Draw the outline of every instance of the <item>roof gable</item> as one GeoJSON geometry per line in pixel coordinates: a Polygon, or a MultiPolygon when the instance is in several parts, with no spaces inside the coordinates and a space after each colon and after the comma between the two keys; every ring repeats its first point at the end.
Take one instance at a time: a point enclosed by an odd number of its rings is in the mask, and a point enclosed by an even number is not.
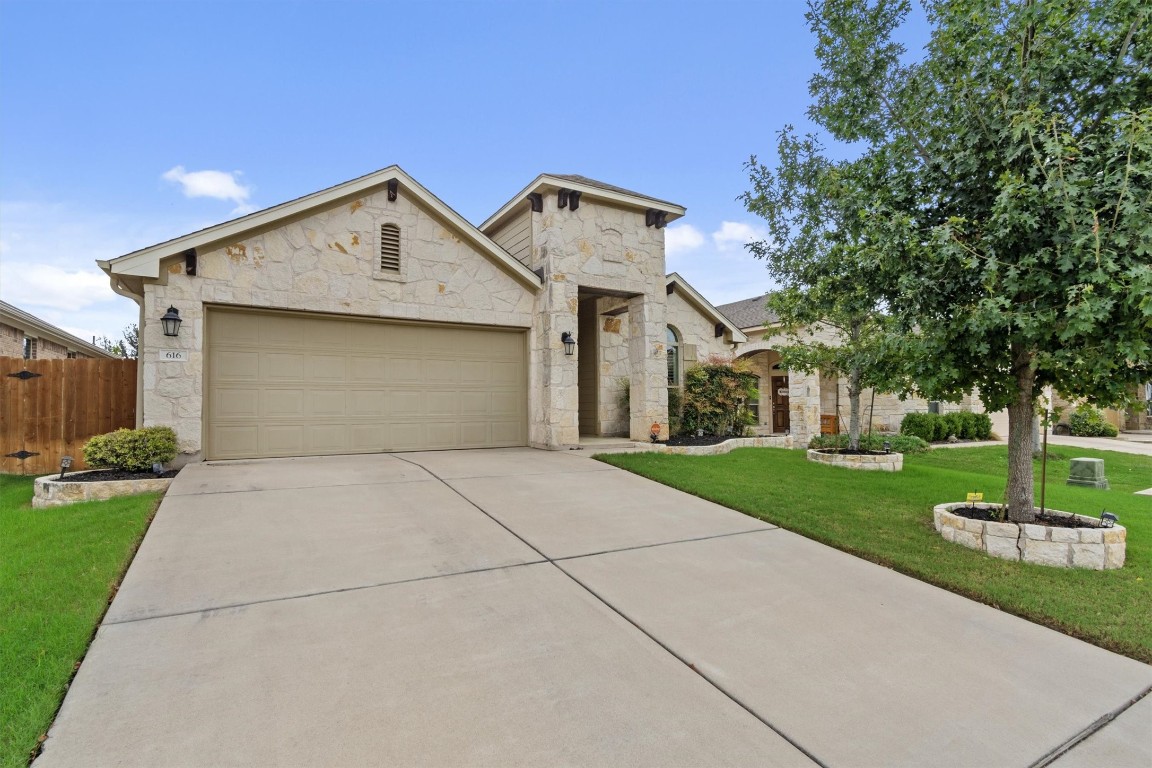
{"type": "Polygon", "coordinates": [[[457,230],[473,244],[479,252],[525,284],[535,288],[540,286],[541,279],[397,166],[393,165],[378,171],[300,198],[145,248],[108,261],[97,261],[98,265],[111,276],[126,275],[154,278],[160,276],[160,260],[180,255],[186,251],[241,238],[251,232],[270,228],[287,219],[299,217],[335,204],[345,199],[381,191],[393,180],[398,181],[398,190],[411,195],[457,230]]]}
{"type": "Polygon", "coordinates": [[[724,325],[731,333],[732,341],[736,343],[743,343],[748,341],[747,335],[725,315],[709,302],[677,273],[672,273],[666,276],[666,283],[668,287],[678,292],[704,316],[711,319],[713,323],[724,325]]]}
{"type": "Polygon", "coordinates": [[[23,331],[27,334],[30,330],[35,337],[49,340],[67,348],[81,352],[92,357],[118,359],[118,356],[44,321],[37,317],[6,302],[0,301],[0,322],[23,331]]]}
{"type": "Polygon", "coordinates": [[[653,208],[668,213],[667,220],[670,222],[685,215],[686,209],[682,206],[578,175],[566,174],[541,174],[484,222],[480,226],[481,230],[487,232],[492,230],[520,207],[528,194],[563,189],[578,191],[588,200],[597,200],[640,211],[653,208]]]}
{"type": "Polygon", "coordinates": [[[765,327],[779,322],[777,315],[768,309],[766,303],[769,292],[758,296],[718,306],[717,310],[723,314],[741,329],[745,329],[765,327]]]}

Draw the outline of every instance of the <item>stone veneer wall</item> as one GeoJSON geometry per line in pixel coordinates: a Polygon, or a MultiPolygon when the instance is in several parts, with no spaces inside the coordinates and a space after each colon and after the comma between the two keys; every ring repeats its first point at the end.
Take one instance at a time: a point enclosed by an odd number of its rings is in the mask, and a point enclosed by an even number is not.
{"type": "MultiPolygon", "coordinates": [[[[477,251],[460,234],[403,193],[392,203],[383,191],[334,205],[325,210],[235,242],[200,251],[197,276],[185,275],[183,260],[163,264],[162,280],[145,284],[142,336],[142,409],[144,426],[167,425],[176,429],[180,453],[197,456],[202,446],[205,304],[235,305],[393,319],[480,324],[529,328],[532,348],[560,349],[559,333],[539,339],[542,328],[534,325],[535,292],[477,251]],[[378,271],[379,228],[385,222],[401,227],[403,275],[385,275],[378,271]],[[163,337],[159,319],[169,305],[177,307],[184,321],[178,338],[163,337]],[[158,362],[158,351],[177,348],[187,352],[188,362],[158,362]]],[[[537,355],[531,373],[529,413],[533,423],[541,418],[539,379],[544,376],[537,355]]]]}
{"type": "MultiPolygon", "coordinates": [[[[667,425],[666,392],[664,230],[645,226],[643,211],[618,208],[585,197],[576,211],[559,208],[555,192],[543,196],[543,211],[532,215],[532,249],[529,268],[542,270],[546,286],[535,312],[530,369],[540,374],[530,382],[530,390],[541,391],[540,408],[530,414],[530,441],[537,445],[557,446],[577,444],[579,440],[577,356],[566,357],[557,340],[564,331],[576,332],[581,287],[589,293],[608,291],[635,295],[627,304],[627,315],[621,315],[619,339],[609,339],[605,343],[627,345],[627,374],[630,380],[630,411],[627,430],[633,439],[646,439],[652,421],[667,425]]],[[[621,369],[619,355],[600,376],[600,396],[602,409],[621,369]]]]}

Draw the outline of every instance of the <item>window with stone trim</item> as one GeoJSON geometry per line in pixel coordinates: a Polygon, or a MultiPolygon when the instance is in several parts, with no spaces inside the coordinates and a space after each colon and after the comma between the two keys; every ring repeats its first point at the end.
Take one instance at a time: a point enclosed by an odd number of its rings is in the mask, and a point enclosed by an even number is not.
{"type": "Polygon", "coordinates": [[[667,326],[666,333],[668,384],[670,386],[676,387],[680,386],[682,369],[681,360],[681,352],[680,335],[676,329],[672,326],[667,326]]]}

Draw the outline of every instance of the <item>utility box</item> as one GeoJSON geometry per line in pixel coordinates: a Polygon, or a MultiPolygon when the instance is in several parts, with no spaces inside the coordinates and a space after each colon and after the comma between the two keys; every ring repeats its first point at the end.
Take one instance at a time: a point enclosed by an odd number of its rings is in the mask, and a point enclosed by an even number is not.
{"type": "Polygon", "coordinates": [[[1089,458],[1071,458],[1070,475],[1066,483],[1070,485],[1092,487],[1100,489],[1109,489],[1109,483],[1105,476],[1104,460],[1089,458]]]}

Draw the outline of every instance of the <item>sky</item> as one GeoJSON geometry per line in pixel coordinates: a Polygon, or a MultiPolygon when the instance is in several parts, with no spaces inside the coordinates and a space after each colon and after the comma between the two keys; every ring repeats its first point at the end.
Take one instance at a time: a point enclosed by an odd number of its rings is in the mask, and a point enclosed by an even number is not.
{"type": "Polygon", "coordinates": [[[737,199],[750,186],[744,164],[754,154],[767,161],[774,153],[775,133],[788,123],[809,131],[807,82],[818,66],[799,0],[614,0],[456,0],[146,0],[0,0],[0,298],[81,337],[116,337],[138,317],[135,303],[114,293],[95,263],[397,164],[469,221],[479,225],[540,173],[579,174],[684,205],[689,213],[666,230],[667,270],[678,272],[716,305],[751,297],[771,288],[765,267],[744,249],[745,242],[765,236],[762,224],[737,199]]]}

